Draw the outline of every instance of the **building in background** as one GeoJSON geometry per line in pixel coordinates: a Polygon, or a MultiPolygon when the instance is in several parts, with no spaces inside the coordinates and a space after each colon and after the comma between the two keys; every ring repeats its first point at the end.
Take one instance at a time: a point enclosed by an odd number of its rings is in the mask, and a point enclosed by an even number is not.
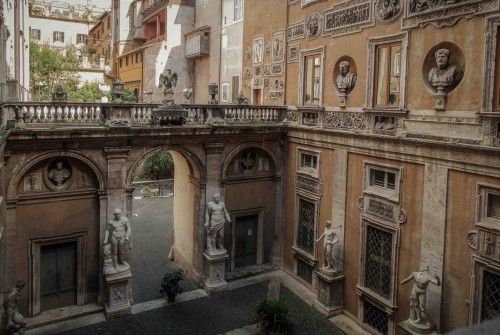
{"type": "Polygon", "coordinates": [[[29,97],[29,40],[28,36],[29,30],[27,1],[0,1],[0,101],[27,101],[29,97]]]}
{"type": "MultiPolygon", "coordinates": [[[[105,54],[101,52],[106,43],[102,41],[111,36],[106,37],[103,33],[109,33],[106,29],[108,21],[103,25],[102,20],[109,16],[105,9],[93,6],[89,7],[79,4],[73,4],[69,1],[65,2],[56,1],[30,0],[29,21],[29,32],[30,40],[39,43],[47,44],[55,48],[65,48],[69,46],[75,47],[79,52],[81,59],[81,64],[79,73],[80,79],[80,86],[87,82],[100,81],[104,79],[104,74],[105,58],[101,61],[101,54],[104,58],[105,54]],[[88,44],[90,31],[96,23],[100,25],[99,32],[99,49],[91,48],[88,44]]],[[[97,31],[94,30],[92,36],[94,38],[97,31]]]]}

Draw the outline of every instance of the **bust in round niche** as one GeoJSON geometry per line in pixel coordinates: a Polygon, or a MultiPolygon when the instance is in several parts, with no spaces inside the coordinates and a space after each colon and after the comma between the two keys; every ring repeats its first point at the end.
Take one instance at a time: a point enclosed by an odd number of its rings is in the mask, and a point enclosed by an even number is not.
{"type": "Polygon", "coordinates": [[[70,186],[73,176],[71,167],[67,160],[62,158],[55,158],[49,162],[45,170],[45,180],[48,187],[53,190],[61,190],[66,189],[70,186]]]}
{"type": "Polygon", "coordinates": [[[423,72],[424,80],[429,88],[435,93],[447,94],[454,90],[462,80],[464,75],[465,61],[463,53],[459,47],[452,43],[448,42],[443,42],[432,48],[428,53],[424,63],[423,72]]]}

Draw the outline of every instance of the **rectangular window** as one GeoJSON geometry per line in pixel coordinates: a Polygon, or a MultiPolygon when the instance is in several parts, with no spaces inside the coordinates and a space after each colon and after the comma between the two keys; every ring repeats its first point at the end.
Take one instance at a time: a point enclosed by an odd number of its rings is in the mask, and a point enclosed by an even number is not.
{"type": "Polygon", "coordinates": [[[365,275],[365,286],[389,300],[391,292],[392,260],[392,234],[368,225],[366,234],[366,252],[365,275]]]}
{"type": "Polygon", "coordinates": [[[128,66],[129,64],[129,56],[126,56],[125,61],[126,59],[125,64],[125,66],[128,66]]]}
{"type": "Polygon", "coordinates": [[[239,94],[240,89],[239,88],[239,76],[233,76],[232,79],[232,94],[231,101],[235,101],[237,98],[239,94]]]}
{"type": "Polygon", "coordinates": [[[242,18],[242,0],[234,0],[234,21],[238,20],[242,18]]]}
{"type": "Polygon", "coordinates": [[[500,219],[500,194],[498,194],[488,193],[487,215],[487,217],[489,217],[495,219],[500,219]]]}
{"type": "Polygon", "coordinates": [[[86,44],[87,36],[88,35],[82,34],[77,34],[76,41],[77,44],[86,44]]]}
{"type": "Polygon", "coordinates": [[[317,156],[305,153],[301,153],[301,167],[306,168],[318,169],[317,168],[317,156]]]}
{"type": "Polygon", "coordinates": [[[56,42],[64,42],[64,32],[62,32],[54,31],[53,36],[53,41],[56,42]]]}
{"type": "Polygon", "coordinates": [[[310,254],[314,254],[315,225],[315,211],[316,207],[314,203],[307,201],[303,199],[299,199],[298,221],[297,242],[297,246],[301,249],[305,251],[310,254]]]}
{"type": "Polygon", "coordinates": [[[41,31],[38,29],[31,29],[30,34],[31,39],[34,40],[40,40],[41,36],[41,31]]]}
{"type": "Polygon", "coordinates": [[[401,43],[395,43],[376,45],[375,73],[374,106],[399,106],[400,94],[401,53],[401,43]]]}
{"type": "Polygon", "coordinates": [[[139,62],[142,62],[142,52],[139,52],[139,62]]]}
{"type": "Polygon", "coordinates": [[[135,56],[135,62],[138,63],[139,63],[139,53],[136,53],[135,56]]]}
{"type": "Polygon", "coordinates": [[[384,188],[392,190],[395,190],[396,177],[395,173],[382,170],[375,169],[371,169],[370,172],[370,186],[375,186],[384,188]]]}
{"type": "Polygon", "coordinates": [[[119,67],[122,68],[123,64],[123,59],[121,59],[123,58],[119,59],[119,67]]]}
{"type": "Polygon", "coordinates": [[[315,55],[305,56],[304,61],[304,71],[303,94],[303,99],[304,105],[319,105],[320,89],[320,80],[321,72],[320,74],[321,64],[321,57],[320,53],[315,55]]]}
{"type": "Polygon", "coordinates": [[[500,316],[500,276],[485,270],[483,273],[483,287],[482,291],[481,314],[481,321],[496,318],[494,317],[500,316]]]}
{"type": "Polygon", "coordinates": [[[111,16],[108,16],[107,19],[107,29],[110,29],[111,23],[111,16]]]}
{"type": "Polygon", "coordinates": [[[306,151],[301,149],[297,151],[298,158],[297,163],[297,171],[303,173],[310,175],[316,178],[320,177],[319,176],[319,153],[306,151]]]}
{"type": "Polygon", "coordinates": [[[379,332],[381,334],[388,334],[388,317],[387,313],[369,302],[365,300],[363,303],[363,321],[379,332]]]}

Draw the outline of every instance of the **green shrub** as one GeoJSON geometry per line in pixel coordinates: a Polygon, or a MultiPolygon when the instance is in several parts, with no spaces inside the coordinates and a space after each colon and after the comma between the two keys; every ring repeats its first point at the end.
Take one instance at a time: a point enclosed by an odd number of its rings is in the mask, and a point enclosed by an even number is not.
{"type": "MultiPolygon", "coordinates": [[[[173,269],[168,271],[162,277],[160,293],[162,295],[173,295],[174,297],[182,291],[181,287],[178,285],[179,281],[183,279],[183,270],[178,268],[173,269]]],[[[169,296],[169,301],[171,301],[170,298],[169,296]]]]}
{"type": "Polygon", "coordinates": [[[287,317],[288,311],[284,304],[278,301],[270,300],[265,300],[257,307],[257,317],[260,324],[261,329],[265,334],[272,333],[283,334],[287,334],[290,330],[290,323],[287,317]]]}

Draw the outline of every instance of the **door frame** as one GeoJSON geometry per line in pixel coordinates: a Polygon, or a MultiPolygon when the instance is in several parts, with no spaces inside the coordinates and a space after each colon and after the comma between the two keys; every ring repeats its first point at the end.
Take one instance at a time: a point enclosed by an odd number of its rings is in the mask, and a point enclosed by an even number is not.
{"type": "Polygon", "coordinates": [[[248,216],[257,215],[258,218],[257,223],[257,242],[256,261],[256,265],[260,265],[263,264],[263,235],[264,213],[264,207],[260,207],[256,208],[243,210],[231,210],[230,215],[232,224],[231,225],[231,232],[230,269],[231,271],[235,269],[235,255],[236,233],[236,225],[238,217],[243,217],[248,216]]]}
{"type": "Polygon", "coordinates": [[[74,234],[50,237],[31,239],[29,243],[29,316],[32,317],[40,314],[41,304],[41,285],[40,281],[41,261],[41,251],[42,247],[57,244],[76,242],[76,253],[77,293],[77,305],[81,306],[85,304],[86,294],[86,269],[87,232],[81,232],[74,234]]]}

